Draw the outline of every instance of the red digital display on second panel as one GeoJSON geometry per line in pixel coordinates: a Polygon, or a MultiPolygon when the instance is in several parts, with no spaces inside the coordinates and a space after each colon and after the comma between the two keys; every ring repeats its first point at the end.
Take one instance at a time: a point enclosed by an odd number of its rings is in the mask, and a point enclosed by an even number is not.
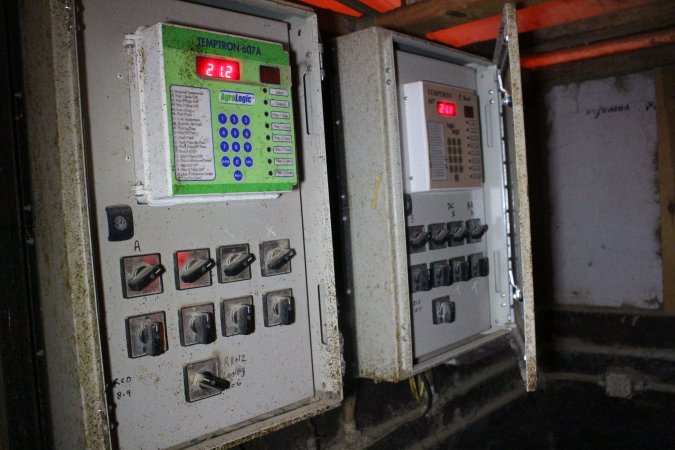
{"type": "Polygon", "coordinates": [[[240,80],[241,74],[239,61],[223,59],[201,56],[197,56],[196,61],[196,75],[204,77],[226,80],[240,80]]]}
{"type": "Polygon", "coordinates": [[[437,112],[439,115],[455,117],[457,112],[456,108],[456,104],[451,102],[439,101],[437,104],[437,112]]]}

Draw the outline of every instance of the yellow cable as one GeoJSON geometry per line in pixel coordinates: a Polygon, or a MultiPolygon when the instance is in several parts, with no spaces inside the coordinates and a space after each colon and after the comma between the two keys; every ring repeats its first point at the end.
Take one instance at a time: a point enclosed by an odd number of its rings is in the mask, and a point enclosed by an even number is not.
{"type": "Polygon", "coordinates": [[[416,383],[415,377],[414,376],[409,378],[409,386],[413,397],[418,403],[420,400],[416,383]]]}

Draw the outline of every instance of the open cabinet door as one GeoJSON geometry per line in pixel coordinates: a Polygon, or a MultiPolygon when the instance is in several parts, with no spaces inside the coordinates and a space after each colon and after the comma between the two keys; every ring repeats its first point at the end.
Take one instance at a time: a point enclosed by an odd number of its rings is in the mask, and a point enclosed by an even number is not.
{"type": "Polygon", "coordinates": [[[513,3],[506,3],[503,9],[502,24],[495,48],[494,61],[497,66],[502,103],[504,157],[507,164],[507,187],[510,216],[509,221],[509,274],[513,291],[513,310],[515,326],[513,330],[513,345],[520,356],[520,369],[528,391],[536,390],[537,374],[534,297],[532,272],[531,239],[527,168],[523,104],[518,37],[516,8],[513,3]]]}

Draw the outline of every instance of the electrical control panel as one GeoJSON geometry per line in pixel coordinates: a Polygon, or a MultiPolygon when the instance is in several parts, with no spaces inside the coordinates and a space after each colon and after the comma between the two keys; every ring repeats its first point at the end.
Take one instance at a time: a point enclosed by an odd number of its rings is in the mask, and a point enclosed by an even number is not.
{"type": "Polygon", "coordinates": [[[306,10],[264,1],[224,1],[221,8],[180,1],[91,0],[82,9],[81,81],[92,201],[101,332],[112,443],[121,448],[180,448],[196,445],[202,448],[231,445],[338,405],[341,398],[340,359],[322,116],[318,38],[315,15],[306,10]]]}
{"type": "MultiPolygon", "coordinates": [[[[351,267],[346,276],[347,291],[355,320],[358,376],[396,382],[500,338],[511,340],[519,353],[528,390],[534,388],[536,356],[532,344],[534,338],[533,315],[522,312],[532,308],[528,211],[524,145],[513,145],[514,128],[522,127],[522,114],[514,122],[512,110],[522,112],[522,104],[513,105],[511,94],[520,95],[519,72],[507,73],[506,80],[518,80],[504,88],[505,59],[495,62],[386,30],[370,28],[336,39],[336,49],[340,97],[340,123],[343,148],[340,166],[344,181],[342,185],[343,239],[351,267]]],[[[501,44],[517,45],[517,35],[501,44]]]]}

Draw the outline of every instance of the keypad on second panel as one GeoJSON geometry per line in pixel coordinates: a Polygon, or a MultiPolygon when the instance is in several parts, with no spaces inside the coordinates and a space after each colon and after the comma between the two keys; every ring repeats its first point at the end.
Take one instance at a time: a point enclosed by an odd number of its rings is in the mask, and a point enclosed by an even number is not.
{"type": "Polygon", "coordinates": [[[462,143],[461,139],[457,137],[448,137],[446,143],[447,147],[449,168],[450,173],[464,173],[464,159],[462,143]]]}

